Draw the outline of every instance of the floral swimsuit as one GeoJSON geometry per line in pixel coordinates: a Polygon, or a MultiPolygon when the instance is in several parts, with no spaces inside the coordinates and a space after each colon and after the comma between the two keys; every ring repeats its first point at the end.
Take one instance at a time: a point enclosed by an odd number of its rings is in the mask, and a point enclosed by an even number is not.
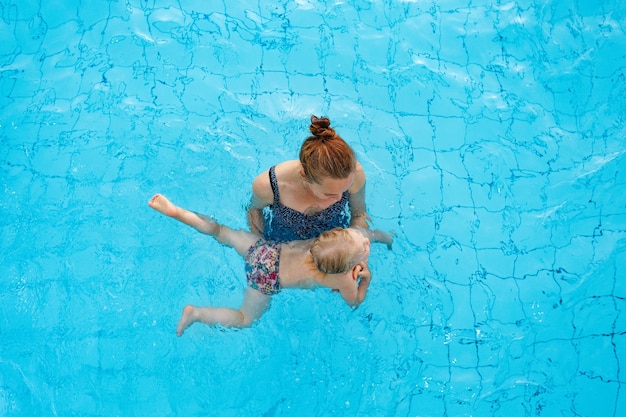
{"type": "Polygon", "coordinates": [[[276,242],[259,239],[255,244],[250,247],[245,258],[245,267],[248,285],[252,288],[262,293],[270,296],[278,293],[281,289],[279,275],[279,268],[281,248],[281,244],[276,242]]]}

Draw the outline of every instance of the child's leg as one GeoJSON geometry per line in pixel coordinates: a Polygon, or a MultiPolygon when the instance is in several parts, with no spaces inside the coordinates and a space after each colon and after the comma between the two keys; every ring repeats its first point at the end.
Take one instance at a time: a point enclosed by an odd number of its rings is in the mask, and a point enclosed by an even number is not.
{"type": "Polygon", "coordinates": [[[229,308],[197,307],[189,305],[184,308],[182,316],[178,324],[176,333],[180,337],[186,329],[192,324],[196,322],[201,322],[208,325],[214,325],[218,324],[229,327],[248,327],[266,311],[270,304],[271,297],[247,286],[244,296],[243,304],[239,310],[229,308]]]}
{"type": "Polygon", "coordinates": [[[232,247],[237,251],[239,255],[245,258],[250,247],[254,245],[260,238],[256,235],[250,232],[241,230],[235,230],[223,225],[219,225],[219,232],[214,236],[217,241],[224,245],[232,247]]]}
{"type": "Polygon", "coordinates": [[[176,219],[194,228],[200,232],[212,236],[219,242],[225,245],[232,247],[244,258],[248,250],[259,238],[259,237],[249,232],[240,230],[235,230],[219,224],[207,216],[190,211],[175,205],[164,196],[160,194],[156,194],[148,203],[150,207],[165,215],[176,219]]]}
{"type": "Polygon", "coordinates": [[[193,227],[200,232],[206,234],[214,236],[219,230],[219,225],[206,216],[198,214],[177,206],[172,203],[164,196],[160,194],[155,194],[148,203],[148,205],[157,211],[165,215],[176,219],[187,225],[193,227]]]}

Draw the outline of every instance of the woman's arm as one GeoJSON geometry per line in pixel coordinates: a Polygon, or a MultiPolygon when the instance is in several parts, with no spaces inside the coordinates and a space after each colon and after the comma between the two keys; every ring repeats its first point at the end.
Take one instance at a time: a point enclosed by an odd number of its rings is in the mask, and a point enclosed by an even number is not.
{"type": "Polygon", "coordinates": [[[265,225],[262,213],[262,207],[264,206],[259,207],[260,202],[257,197],[253,195],[251,201],[250,205],[248,207],[247,215],[248,225],[251,232],[259,236],[263,236],[264,228],[265,225]]]}
{"type": "Polygon", "coordinates": [[[269,179],[269,171],[265,171],[257,176],[253,181],[252,186],[252,197],[247,213],[248,224],[251,232],[262,237],[265,224],[263,217],[262,211],[264,207],[272,203],[273,199],[273,195],[269,179]]]}
{"type": "Polygon", "coordinates": [[[392,249],[393,235],[391,235],[395,232],[389,233],[379,230],[370,230],[368,236],[371,242],[376,243],[382,243],[386,244],[388,249],[390,250],[392,249]]]}
{"type": "Polygon", "coordinates": [[[370,217],[367,213],[365,201],[365,191],[366,175],[361,165],[357,162],[354,181],[349,191],[350,193],[350,198],[349,203],[351,215],[351,221],[350,225],[365,228],[369,228],[370,217]]]}
{"type": "Polygon", "coordinates": [[[360,227],[355,227],[355,229],[362,233],[362,234],[369,239],[371,243],[385,243],[390,251],[392,248],[393,237],[395,234],[393,231],[390,233],[382,231],[377,229],[373,230],[360,227]]]}

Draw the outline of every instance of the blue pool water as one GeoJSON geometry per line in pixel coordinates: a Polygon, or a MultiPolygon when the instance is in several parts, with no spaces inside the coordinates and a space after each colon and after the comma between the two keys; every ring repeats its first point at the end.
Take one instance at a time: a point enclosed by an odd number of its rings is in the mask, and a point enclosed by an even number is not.
{"type": "Polygon", "coordinates": [[[626,360],[626,199],[626,99],[626,5],[619,1],[331,1],[235,2],[147,0],[61,2],[2,0],[0,4],[0,265],[0,416],[623,416],[626,411],[624,364],[626,360]],[[275,298],[269,312],[253,328],[236,331],[194,325],[179,339],[174,332],[183,305],[238,305],[244,285],[242,262],[233,251],[147,208],[149,196],[160,191],[179,204],[243,228],[252,178],[276,162],[296,157],[311,114],[328,115],[339,133],[352,144],[368,175],[366,200],[375,227],[397,232],[393,251],[374,246],[370,263],[374,276],[366,302],[354,312],[328,291],[285,291],[275,298]]]}

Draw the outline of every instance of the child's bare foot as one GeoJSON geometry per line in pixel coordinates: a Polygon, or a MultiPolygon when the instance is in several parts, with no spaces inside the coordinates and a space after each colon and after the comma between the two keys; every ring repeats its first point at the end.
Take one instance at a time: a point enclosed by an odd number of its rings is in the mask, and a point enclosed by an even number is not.
{"type": "Polygon", "coordinates": [[[160,194],[155,194],[150,200],[148,204],[150,207],[161,213],[170,217],[174,217],[178,216],[179,212],[179,208],[172,203],[164,196],[160,194]]]}
{"type": "Polygon", "coordinates": [[[178,324],[176,332],[177,336],[181,336],[188,327],[192,324],[199,320],[198,315],[197,317],[196,311],[197,311],[195,307],[191,305],[186,305],[183,310],[182,316],[178,324]]]}

